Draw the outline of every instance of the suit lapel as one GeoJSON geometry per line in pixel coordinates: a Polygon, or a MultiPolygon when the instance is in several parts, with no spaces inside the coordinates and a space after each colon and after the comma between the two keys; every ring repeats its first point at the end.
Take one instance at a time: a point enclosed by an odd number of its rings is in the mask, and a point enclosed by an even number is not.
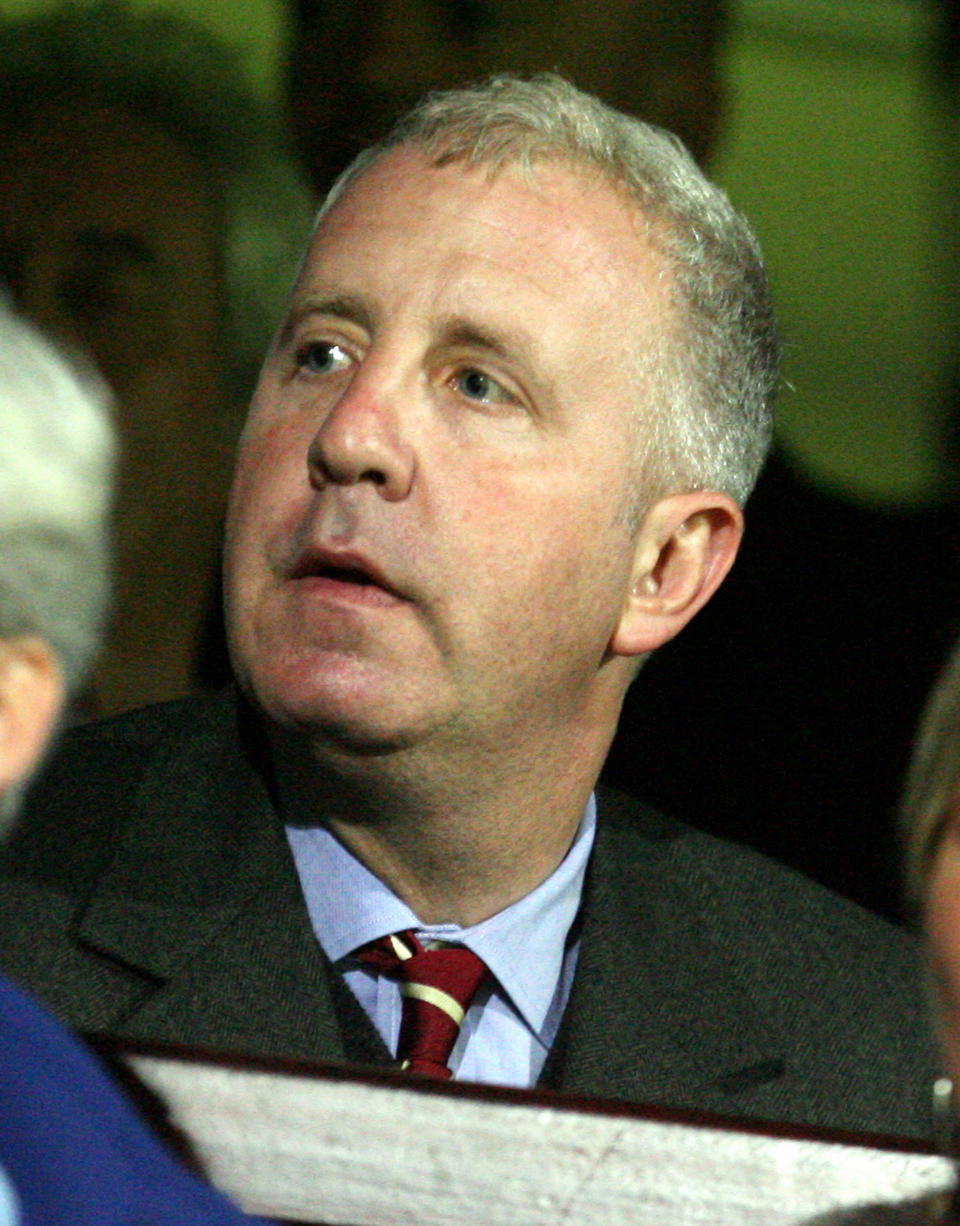
{"type": "Polygon", "coordinates": [[[751,1089],[779,1077],[784,1070],[782,1045],[737,980],[733,967],[710,940],[710,924],[678,866],[674,851],[682,829],[617,798],[601,793],[599,828],[584,895],[580,953],[574,986],[553,1058],[545,1069],[545,1082],[565,1091],[738,1114],[751,1089]]]}
{"type": "Polygon", "coordinates": [[[244,713],[232,705],[207,726],[192,729],[157,754],[147,770],[115,857],[100,878],[74,933],[82,944],[135,973],[140,986],[131,1001],[130,987],[115,996],[116,1013],[99,1024],[120,1035],[258,1055],[341,1061],[346,1054],[330,985],[335,976],[313,935],[293,863],[265,781],[270,776],[244,713]]]}
{"type": "MultiPolygon", "coordinates": [[[[295,880],[291,883],[285,871],[272,873],[253,896],[234,908],[224,908],[215,925],[210,914],[197,915],[196,933],[206,930],[206,939],[180,944],[177,971],[161,983],[116,1029],[124,1036],[253,1055],[343,1061],[345,1054],[330,993],[331,972],[309,926],[295,880]]],[[[190,925],[190,912],[180,913],[170,930],[190,925]]]]}

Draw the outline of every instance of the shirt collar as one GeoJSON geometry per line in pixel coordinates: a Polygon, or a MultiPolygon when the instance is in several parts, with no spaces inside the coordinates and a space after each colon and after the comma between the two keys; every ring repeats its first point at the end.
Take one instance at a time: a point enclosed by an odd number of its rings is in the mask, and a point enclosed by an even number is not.
{"type": "Polygon", "coordinates": [[[586,868],[592,847],[596,823],[596,805],[592,795],[571,846],[558,868],[531,893],[490,918],[464,929],[452,924],[423,925],[415,913],[323,827],[287,827],[287,836],[300,878],[313,930],[327,957],[336,964],[365,943],[392,932],[411,928],[427,939],[457,940],[482,958],[531,1029],[539,1036],[556,990],[563,963],[568,934],[578,911],[586,868]]]}

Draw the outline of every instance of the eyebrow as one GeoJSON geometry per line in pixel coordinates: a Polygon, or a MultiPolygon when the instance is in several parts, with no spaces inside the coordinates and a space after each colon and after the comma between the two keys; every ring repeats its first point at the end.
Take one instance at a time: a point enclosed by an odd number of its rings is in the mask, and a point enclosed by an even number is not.
{"type": "Polygon", "coordinates": [[[533,339],[525,333],[517,331],[504,331],[478,325],[461,316],[454,316],[446,322],[442,332],[442,342],[446,344],[461,345],[487,350],[507,361],[518,361],[530,368],[536,368],[536,354],[533,339]]]}
{"type": "Polygon", "coordinates": [[[350,295],[337,295],[327,298],[307,298],[293,305],[286,317],[280,331],[279,340],[282,345],[288,343],[299,326],[307,319],[314,316],[328,316],[351,322],[369,332],[373,331],[374,323],[373,314],[367,304],[360,298],[350,295]]]}
{"type": "Polygon", "coordinates": [[[514,371],[515,376],[519,376],[542,409],[556,396],[554,381],[545,365],[535,335],[522,328],[503,329],[479,324],[459,315],[446,320],[440,332],[439,344],[443,346],[460,346],[496,356],[514,371]]]}

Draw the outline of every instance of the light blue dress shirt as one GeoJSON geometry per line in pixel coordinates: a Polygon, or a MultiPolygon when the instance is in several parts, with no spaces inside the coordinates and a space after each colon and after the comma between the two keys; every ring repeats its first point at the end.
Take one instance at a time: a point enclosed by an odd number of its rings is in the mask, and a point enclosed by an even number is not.
{"type": "Polygon", "coordinates": [[[494,978],[482,986],[464,1021],[450,1064],[456,1079],[524,1087],[534,1086],[557,1032],[572,986],[579,946],[570,933],[580,905],[584,877],[594,838],[596,819],[595,801],[591,796],[571,848],[557,869],[529,895],[482,922],[464,929],[454,924],[427,925],[324,827],[287,827],[287,835],[301,882],[313,929],[327,957],[341,973],[393,1054],[397,1051],[402,1005],[398,982],[350,958],[355,949],[388,933],[412,929],[421,940],[440,939],[463,944],[484,960],[494,978]]]}

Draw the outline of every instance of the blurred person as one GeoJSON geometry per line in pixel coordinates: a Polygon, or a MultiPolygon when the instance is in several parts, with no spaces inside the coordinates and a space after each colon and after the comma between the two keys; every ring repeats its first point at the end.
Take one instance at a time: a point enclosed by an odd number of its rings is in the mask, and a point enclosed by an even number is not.
{"type": "Polygon", "coordinates": [[[722,584],[741,542],[744,504],[768,446],[780,349],[762,259],[749,227],[678,142],[554,78],[505,79],[431,98],[355,164],[328,197],[258,385],[239,449],[228,517],[225,565],[228,631],[239,687],[74,731],[48,765],[5,863],[7,897],[36,900],[30,937],[0,912],[0,956],[75,1025],[238,1052],[407,1067],[433,1075],[672,1104],[735,1115],[916,1136],[928,1131],[927,1058],[909,938],[794,874],[595,786],[628,687],[645,656],[682,631],[722,584]]]}
{"type": "Polygon", "coordinates": [[[713,147],[723,110],[718,56],[728,19],[725,0],[503,0],[293,0],[287,95],[298,143],[317,189],[322,193],[360,150],[381,137],[402,113],[430,89],[446,89],[498,72],[557,71],[618,109],[674,131],[702,163],[713,147]]]}
{"type": "Polygon", "coordinates": [[[960,1084],[960,645],[952,652],[931,695],[919,729],[905,788],[900,820],[906,849],[906,892],[912,916],[925,935],[935,1019],[947,1070],[955,1084],[960,1084]]]}
{"type": "MultiPolygon", "coordinates": [[[[42,753],[67,699],[82,683],[99,646],[107,602],[107,524],[114,450],[105,391],[90,373],[71,367],[39,334],[0,305],[0,766],[0,838],[14,819],[21,786],[42,753]]],[[[0,1225],[5,1226],[134,1226],[143,1223],[195,1226],[249,1222],[216,1193],[180,1167],[138,1119],[91,1054],[9,980],[0,977],[0,1225]]]]}
{"type": "MultiPolygon", "coordinates": [[[[955,1089],[960,1083],[960,642],[955,643],[931,691],[918,727],[900,806],[900,833],[904,852],[903,877],[908,916],[923,936],[927,986],[932,1022],[938,1038],[944,1073],[934,1084],[934,1105],[937,1118],[937,1138],[945,1153],[958,1155],[958,1101],[955,1089]]],[[[956,1196],[940,1195],[928,1200],[896,1206],[865,1206],[862,1210],[820,1217],[809,1226],[903,1226],[960,1222],[960,1203],[956,1196]]]]}
{"type": "Polygon", "coordinates": [[[0,25],[0,283],[6,283],[18,309],[47,330],[90,354],[116,395],[121,450],[116,507],[116,591],[107,647],[95,674],[90,706],[102,713],[187,693],[205,673],[224,681],[226,660],[197,658],[211,612],[231,451],[259,362],[281,310],[309,221],[309,197],[285,145],[277,118],[255,99],[230,54],[200,27],[166,13],[136,13],[123,3],[104,3],[89,7],[67,6],[0,25]]]}

